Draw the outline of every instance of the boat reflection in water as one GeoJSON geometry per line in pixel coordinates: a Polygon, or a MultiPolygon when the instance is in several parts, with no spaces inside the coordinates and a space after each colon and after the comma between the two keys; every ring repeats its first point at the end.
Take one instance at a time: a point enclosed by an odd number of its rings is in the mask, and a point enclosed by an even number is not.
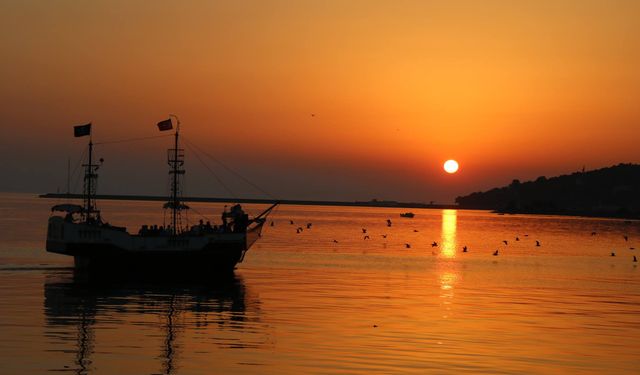
{"type": "MultiPolygon", "coordinates": [[[[210,282],[202,282],[195,280],[173,280],[169,277],[163,282],[156,280],[151,281],[98,279],[68,274],[47,275],[44,286],[44,307],[47,335],[56,351],[75,354],[72,359],[67,356],[56,356],[68,360],[51,371],[70,371],[80,375],[90,373],[97,369],[108,372],[119,362],[121,366],[132,366],[126,370],[138,373],[157,373],[170,374],[178,372],[182,357],[193,357],[191,350],[181,350],[182,346],[197,347],[201,355],[210,349],[260,347],[266,342],[261,332],[252,332],[248,327],[259,321],[259,300],[249,297],[242,278],[236,275],[210,282]],[[155,368],[139,368],[145,366],[155,366],[155,368]]],[[[115,366],[112,371],[120,372],[115,366]]]]}

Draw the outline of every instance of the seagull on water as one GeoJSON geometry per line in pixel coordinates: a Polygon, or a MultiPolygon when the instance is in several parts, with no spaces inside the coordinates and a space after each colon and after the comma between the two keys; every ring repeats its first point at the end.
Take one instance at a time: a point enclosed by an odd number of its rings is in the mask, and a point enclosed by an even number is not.
{"type": "Polygon", "coordinates": [[[405,243],[405,247],[407,248],[411,248],[411,245],[409,243],[405,243]]]}
{"type": "Polygon", "coordinates": [[[501,241],[506,245],[508,245],[508,241],[506,240],[501,241]]]}

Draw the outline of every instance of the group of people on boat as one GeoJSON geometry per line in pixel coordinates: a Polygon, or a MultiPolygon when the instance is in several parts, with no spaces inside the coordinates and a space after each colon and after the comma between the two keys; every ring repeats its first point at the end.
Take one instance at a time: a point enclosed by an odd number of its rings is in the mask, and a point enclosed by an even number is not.
{"type": "Polygon", "coordinates": [[[167,236],[172,233],[170,225],[166,226],[167,227],[155,225],[142,225],[141,229],[138,231],[138,235],[143,236],[167,236]]]}
{"type": "MultiPolygon", "coordinates": [[[[198,224],[190,227],[183,232],[192,235],[200,235],[218,233],[241,233],[245,232],[248,225],[250,224],[248,215],[243,210],[240,204],[236,204],[228,211],[225,209],[222,214],[222,221],[221,225],[213,225],[208,221],[204,222],[201,218],[198,224]]],[[[170,225],[165,227],[156,225],[143,225],[137,235],[144,236],[167,236],[172,233],[172,229],[170,225]]]]}

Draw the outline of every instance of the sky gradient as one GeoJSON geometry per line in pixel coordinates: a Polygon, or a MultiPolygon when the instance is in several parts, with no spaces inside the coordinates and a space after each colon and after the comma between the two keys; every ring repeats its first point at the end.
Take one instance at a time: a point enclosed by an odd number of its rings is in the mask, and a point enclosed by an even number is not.
{"type": "MultiPolygon", "coordinates": [[[[441,1],[185,1],[0,1],[0,41],[4,57],[0,59],[1,167],[0,190],[39,192],[65,190],[68,157],[75,165],[87,140],[72,138],[72,126],[92,121],[95,142],[159,135],[155,123],[174,113],[180,116],[184,136],[273,195],[285,199],[395,200],[451,203],[456,196],[509,183],[514,177],[522,180],[608,166],[623,162],[639,163],[640,119],[640,2],[632,1],[441,1]],[[461,170],[452,176],[442,171],[442,163],[450,157],[459,161],[461,170]]],[[[165,150],[171,141],[168,137],[141,142],[98,146],[95,153],[106,160],[100,175],[100,193],[163,194],[167,192],[165,150]]],[[[229,195],[187,149],[187,195],[215,196],[229,195]]],[[[256,190],[210,163],[237,197],[265,197],[256,190]]]]}

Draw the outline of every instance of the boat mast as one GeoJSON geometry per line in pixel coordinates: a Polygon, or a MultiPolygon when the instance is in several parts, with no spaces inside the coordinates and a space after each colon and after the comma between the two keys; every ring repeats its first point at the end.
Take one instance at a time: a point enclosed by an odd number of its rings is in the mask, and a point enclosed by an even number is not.
{"type": "Polygon", "coordinates": [[[169,158],[168,162],[171,167],[170,174],[172,175],[170,204],[172,211],[171,224],[172,222],[171,234],[175,235],[179,233],[178,226],[180,224],[180,213],[182,206],[179,197],[180,192],[179,175],[185,174],[185,170],[181,169],[184,164],[184,150],[179,148],[179,137],[180,123],[177,116],[172,115],[170,116],[175,117],[177,122],[176,129],[174,136],[174,149],[169,150],[169,158]]]}
{"type": "Polygon", "coordinates": [[[173,162],[172,201],[173,202],[172,209],[172,231],[174,235],[177,233],[177,220],[178,198],[177,190],[178,184],[178,165],[177,161],[178,157],[178,148],[179,130],[178,126],[175,133],[174,155],[173,162]]]}
{"type": "Polygon", "coordinates": [[[88,164],[83,164],[85,170],[83,195],[84,201],[84,210],[85,222],[89,222],[95,212],[98,212],[95,208],[95,200],[97,176],[96,170],[100,166],[93,163],[93,147],[92,138],[90,138],[89,145],[88,164]]]}

